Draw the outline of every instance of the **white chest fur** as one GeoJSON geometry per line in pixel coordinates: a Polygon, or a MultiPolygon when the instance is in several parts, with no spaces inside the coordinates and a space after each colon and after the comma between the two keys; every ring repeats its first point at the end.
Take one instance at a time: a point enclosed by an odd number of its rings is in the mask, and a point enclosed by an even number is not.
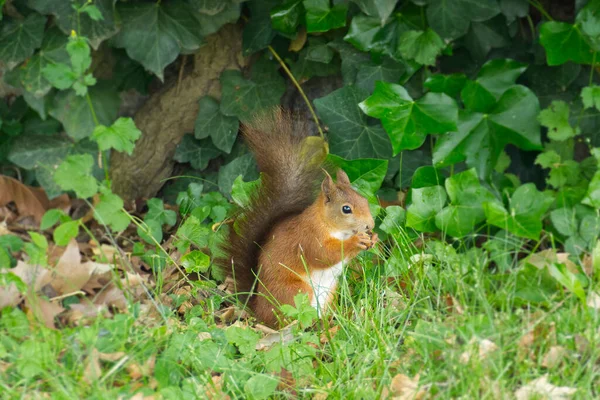
{"type": "Polygon", "coordinates": [[[319,316],[321,315],[322,311],[326,306],[335,287],[338,279],[341,274],[343,266],[343,262],[342,261],[328,268],[322,269],[317,269],[312,272],[309,278],[309,284],[313,289],[314,295],[311,304],[311,306],[315,307],[319,316]]]}

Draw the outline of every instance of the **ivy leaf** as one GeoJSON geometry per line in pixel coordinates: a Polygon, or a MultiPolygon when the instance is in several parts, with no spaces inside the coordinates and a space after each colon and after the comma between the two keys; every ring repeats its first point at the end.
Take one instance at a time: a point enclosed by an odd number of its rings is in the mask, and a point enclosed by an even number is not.
{"type": "Polygon", "coordinates": [[[353,187],[365,196],[369,197],[373,197],[382,184],[386,174],[388,166],[388,160],[370,159],[347,160],[332,154],[328,154],[326,164],[338,167],[344,170],[348,176],[353,187]]]}
{"type": "Polygon", "coordinates": [[[189,253],[184,255],[180,260],[181,264],[184,268],[187,273],[205,273],[208,269],[210,265],[210,257],[202,252],[198,250],[194,250],[189,253]]]}
{"type": "Polygon", "coordinates": [[[500,9],[496,0],[486,0],[474,2],[467,0],[454,0],[450,2],[443,0],[427,0],[428,5],[427,10],[427,19],[431,27],[444,39],[456,39],[466,34],[469,27],[470,21],[475,21],[482,22],[490,19],[500,13],[500,9]]]}
{"type": "Polygon", "coordinates": [[[245,209],[249,204],[253,194],[260,186],[260,178],[256,180],[245,183],[241,175],[234,180],[231,191],[232,200],[239,206],[245,209]]]}
{"type": "Polygon", "coordinates": [[[356,77],[356,86],[372,94],[377,81],[394,82],[399,82],[406,70],[405,66],[387,57],[384,57],[382,62],[378,64],[372,61],[359,67],[356,77]]]}
{"type": "Polygon", "coordinates": [[[61,224],[54,230],[53,235],[53,239],[57,246],[65,246],[74,238],[78,235],[79,231],[79,219],[78,220],[65,222],[61,224]]]}
{"type": "Polygon", "coordinates": [[[581,96],[585,109],[594,107],[598,110],[600,110],[600,86],[595,85],[591,85],[583,88],[581,94],[581,96]]]}
{"type": "Polygon", "coordinates": [[[543,23],[540,28],[540,42],[546,51],[547,62],[550,66],[563,64],[568,61],[572,61],[579,64],[592,64],[594,57],[594,52],[586,41],[580,29],[575,25],[562,22],[551,21],[543,23]]]}
{"type": "Polygon", "coordinates": [[[54,175],[54,179],[61,189],[66,191],[73,190],[79,198],[84,199],[91,197],[98,192],[97,180],[91,174],[94,160],[90,154],[83,154],[81,155],[70,155],[59,165],[54,175]]]}
{"type": "Polygon", "coordinates": [[[144,67],[152,72],[162,81],[164,68],[169,64],[174,61],[180,52],[191,52],[199,48],[202,43],[201,27],[194,12],[184,2],[175,0],[168,2],[146,3],[119,3],[118,10],[122,20],[122,29],[114,38],[115,47],[125,48],[129,57],[141,63],[144,67]]]}
{"type": "Polygon", "coordinates": [[[50,90],[52,86],[43,75],[44,68],[50,64],[68,63],[69,59],[65,46],[68,39],[56,28],[50,28],[44,35],[40,50],[30,58],[26,64],[19,67],[19,72],[18,79],[23,88],[33,95],[37,99],[47,94],[50,90]]]}
{"type": "Polygon", "coordinates": [[[363,13],[376,18],[381,27],[383,26],[392,13],[395,7],[399,0],[351,0],[356,3],[363,13]]]}
{"type": "Polygon", "coordinates": [[[425,65],[435,65],[436,59],[445,46],[438,34],[431,29],[428,29],[424,31],[410,31],[403,33],[399,40],[398,46],[398,50],[403,58],[408,59],[415,60],[417,63],[425,65]]]}
{"type": "Polygon", "coordinates": [[[266,48],[270,44],[276,33],[272,29],[269,11],[273,4],[273,1],[264,0],[260,2],[250,2],[249,6],[251,17],[249,21],[244,27],[242,38],[242,47],[244,55],[249,55],[266,48]]]}
{"type": "MultiPolygon", "coordinates": [[[[63,125],[67,134],[76,140],[80,140],[91,135],[95,129],[96,123],[86,98],[77,95],[72,91],[65,91],[57,94],[54,100],[54,106],[50,111],[50,115],[60,121],[63,125]]],[[[89,89],[88,93],[92,103],[98,123],[105,125],[111,124],[116,118],[120,100],[117,92],[112,88],[107,85],[97,85],[89,89]]]]}
{"type": "Polygon", "coordinates": [[[484,62],[491,49],[496,48],[503,48],[511,45],[511,40],[504,16],[498,16],[490,20],[483,22],[472,22],[469,30],[465,38],[465,46],[469,51],[475,60],[484,62]]]}
{"type": "Polygon", "coordinates": [[[130,220],[129,216],[123,211],[124,204],[122,199],[117,195],[113,193],[108,189],[104,187],[100,189],[101,193],[99,197],[99,203],[95,205],[94,213],[94,217],[99,223],[110,227],[113,232],[122,232],[129,226],[130,220]]]}
{"type": "Polygon", "coordinates": [[[336,4],[332,7],[329,0],[302,0],[306,11],[306,22],[307,32],[326,32],[337,28],[344,27],[346,23],[346,16],[348,7],[347,4],[341,3],[336,4]]]}
{"type": "Polygon", "coordinates": [[[426,88],[435,93],[444,93],[451,97],[457,97],[463,88],[467,81],[467,79],[465,75],[461,73],[447,75],[441,74],[435,74],[427,78],[423,85],[426,88]]]}
{"type": "Polygon", "coordinates": [[[195,123],[194,134],[197,139],[203,139],[211,136],[213,142],[216,147],[226,153],[230,153],[236,140],[239,128],[239,118],[226,116],[221,113],[219,103],[211,97],[205,96],[199,100],[199,111],[195,123]]]}
{"type": "Polygon", "coordinates": [[[189,0],[190,3],[195,4],[199,12],[196,16],[199,24],[200,32],[205,36],[209,35],[216,32],[224,25],[228,23],[235,23],[240,18],[241,8],[241,1],[233,0],[227,2],[221,1],[216,1],[216,6],[211,9],[205,5],[210,3],[201,0],[189,0]]]}
{"type": "Polygon", "coordinates": [[[199,220],[194,216],[190,216],[185,221],[177,230],[176,237],[174,244],[181,253],[185,253],[189,248],[192,243],[199,248],[205,248],[208,244],[208,239],[210,232],[210,228],[201,224],[199,220]]]}
{"type": "Polygon", "coordinates": [[[506,18],[508,24],[512,23],[516,18],[523,18],[527,16],[529,11],[529,4],[528,0],[499,0],[500,6],[502,12],[506,18]]]}
{"type": "Polygon", "coordinates": [[[521,86],[515,86],[505,92],[489,115],[463,110],[459,113],[458,129],[440,137],[435,146],[433,156],[433,163],[439,167],[453,164],[466,159],[468,165],[477,170],[480,177],[484,179],[491,174],[505,145],[510,143],[526,150],[541,150],[540,126],[536,118],[539,112],[539,104],[537,98],[528,88],[521,86]]]}
{"type": "Polygon", "coordinates": [[[117,33],[115,5],[116,0],[94,0],[93,5],[89,4],[87,0],[76,0],[72,1],[54,0],[27,0],[28,6],[43,14],[56,16],[55,20],[59,28],[67,35],[74,31],[80,36],[88,38],[93,48],[97,50],[101,42],[111,37],[117,33]]]}
{"type": "Polygon", "coordinates": [[[561,160],[561,156],[553,150],[547,150],[536,157],[535,163],[541,166],[541,167],[550,169],[550,173],[546,183],[556,188],[561,188],[567,185],[574,185],[579,181],[581,172],[579,163],[572,160],[561,160]]]}
{"type": "Polygon", "coordinates": [[[152,219],[145,219],[141,225],[137,227],[136,231],[139,237],[147,243],[153,245],[157,243],[161,243],[163,239],[163,232],[161,224],[157,221],[152,219]]]}
{"type": "Polygon", "coordinates": [[[46,65],[43,69],[42,74],[43,78],[49,82],[52,86],[60,90],[65,90],[70,88],[76,81],[78,77],[73,71],[70,66],[62,63],[55,63],[46,65]]]}
{"type": "Polygon", "coordinates": [[[589,184],[586,195],[582,201],[582,203],[598,209],[600,208],[600,169],[594,175],[592,179],[589,184]]]}
{"type": "Polygon", "coordinates": [[[505,91],[514,86],[517,79],[526,69],[525,65],[512,60],[496,59],[488,62],[481,68],[475,81],[468,81],[461,92],[461,96],[466,108],[479,112],[489,112],[504,93],[505,91]]]}
{"type": "Polygon", "coordinates": [[[550,139],[558,141],[564,141],[581,133],[578,127],[574,128],[569,124],[569,108],[568,104],[562,101],[553,101],[547,109],[541,111],[538,117],[539,122],[544,126],[548,128],[548,135],[550,139]]]}
{"type": "Polygon", "coordinates": [[[329,130],[329,141],[331,152],[347,159],[370,158],[388,159],[390,155],[390,142],[381,126],[368,124],[367,117],[360,111],[358,103],[366,97],[366,93],[353,86],[345,86],[324,97],[315,100],[314,103],[321,118],[329,130]]]}
{"type": "Polygon", "coordinates": [[[509,205],[508,209],[496,202],[484,202],[483,206],[488,223],[503,229],[517,236],[527,238],[534,240],[539,240],[542,227],[543,216],[554,200],[548,193],[538,191],[533,183],[528,183],[517,188],[514,193],[509,199],[509,205]]]}
{"type": "Polygon", "coordinates": [[[120,152],[124,152],[131,155],[133,151],[135,141],[141,136],[141,132],[135,125],[134,121],[130,118],[120,117],[109,127],[102,125],[98,125],[93,132],[92,137],[98,144],[100,150],[105,151],[112,148],[120,152]]]}
{"type": "Polygon", "coordinates": [[[270,375],[264,374],[256,374],[251,377],[244,385],[244,391],[246,395],[250,398],[260,400],[270,398],[276,390],[279,383],[278,379],[277,379],[270,375]]]}
{"type": "Polygon", "coordinates": [[[600,50],[600,20],[599,16],[600,8],[600,4],[596,1],[590,1],[577,13],[576,22],[590,45],[596,51],[600,50]]]}
{"type": "Polygon", "coordinates": [[[550,213],[550,219],[552,223],[559,233],[567,237],[573,236],[578,234],[578,220],[574,208],[562,208],[554,210],[550,213]]]}
{"type": "Polygon", "coordinates": [[[283,4],[275,7],[270,10],[270,15],[272,28],[281,32],[288,34],[295,34],[298,26],[300,23],[303,12],[302,0],[292,0],[286,2],[283,4]]]}
{"type": "Polygon", "coordinates": [[[171,210],[165,210],[163,201],[157,198],[153,198],[147,201],[147,205],[149,209],[144,219],[145,220],[152,220],[156,221],[161,225],[174,226],[177,220],[177,215],[175,211],[171,210]]]}
{"type": "Polygon", "coordinates": [[[181,142],[177,147],[173,159],[179,163],[190,162],[194,169],[203,170],[207,167],[209,162],[221,154],[219,150],[213,145],[209,139],[199,140],[194,139],[193,135],[188,134],[183,137],[181,142]]]}
{"type": "Polygon", "coordinates": [[[220,109],[223,114],[227,116],[235,116],[245,122],[250,120],[262,111],[266,110],[279,104],[281,97],[285,91],[285,84],[283,79],[277,71],[277,65],[266,59],[262,58],[253,65],[251,79],[249,80],[244,79],[239,71],[235,70],[230,70],[224,71],[221,75],[222,95],[220,109]]]}
{"type": "Polygon", "coordinates": [[[385,217],[381,223],[379,228],[386,233],[393,236],[400,234],[404,225],[406,221],[406,211],[402,207],[398,206],[389,206],[385,208],[385,217]]]}
{"type": "Polygon", "coordinates": [[[394,155],[405,149],[415,149],[421,146],[429,133],[442,133],[455,130],[458,117],[458,107],[453,99],[442,93],[429,93],[418,100],[414,101],[402,86],[383,82],[377,82],[374,94],[358,105],[366,114],[381,120],[392,144],[394,155]]]}
{"type": "Polygon", "coordinates": [[[35,50],[41,46],[44,33],[44,28],[47,18],[36,13],[31,13],[24,19],[20,21],[9,19],[3,22],[0,31],[0,60],[4,62],[11,68],[20,63],[32,55],[35,50]]]}
{"type": "Polygon", "coordinates": [[[435,219],[436,215],[444,206],[447,197],[446,192],[442,186],[432,186],[416,189],[412,189],[412,203],[407,210],[407,217],[406,226],[422,232],[434,232],[436,229],[435,219]]]}
{"type": "Polygon", "coordinates": [[[231,197],[232,186],[237,177],[241,175],[245,181],[251,181],[258,178],[258,174],[255,161],[252,155],[249,153],[235,159],[226,165],[220,168],[218,174],[218,185],[221,193],[226,196],[231,197]]]}
{"type": "Polygon", "coordinates": [[[351,44],[361,51],[365,52],[369,51],[373,48],[375,36],[379,33],[382,27],[380,22],[377,18],[373,18],[363,15],[358,15],[352,18],[348,32],[344,37],[344,40],[351,44]]]}
{"type": "Polygon", "coordinates": [[[446,190],[450,199],[450,205],[441,210],[435,217],[436,226],[442,231],[454,237],[462,237],[473,232],[476,225],[485,220],[485,214],[482,205],[485,202],[491,202],[496,201],[495,197],[486,189],[481,186],[475,169],[471,169],[452,176],[445,181],[446,190]]]}

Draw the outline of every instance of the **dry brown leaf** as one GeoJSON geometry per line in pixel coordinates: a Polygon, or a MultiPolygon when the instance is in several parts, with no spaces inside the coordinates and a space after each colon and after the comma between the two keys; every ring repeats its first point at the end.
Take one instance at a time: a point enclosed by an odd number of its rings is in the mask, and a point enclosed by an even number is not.
{"type": "Polygon", "coordinates": [[[570,399],[576,391],[576,388],[566,387],[561,387],[555,386],[548,382],[548,376],[545,375],[521,387],[515,393],[516,400],[522,400],[537,399],[541,397],[550,400],[563,400],[570,399]]]}
{"type": "Polygon", "coordinates": [[[34,191],[29,187],[15,179],[7,176],[0,176],[0,206],[4,206],[11,202],[14,202],[21,217],[22,216],[32,216],[39,224],[50,202],[44,192],[34,191]]]}
{"type": "Polygon", "coordinates": [[[52,272],[52,280],[50,283],[53,288],[60,295],[80,290],[89,280],[93,272],[96,267],[96,263],[81,263],[81,256],[77,242],[73,238],[69,243],[52,272]]]}
{"type": "Polygon", "coordinates": [[[144,377],[151,376],[154,372],[154,370],[156,359],[155,355],[151,355],[146,362],[142,365],[136,362],[131,362],[127,364],[126,369],[128,372],[130,377],[134,380],[138,380],[144,377]]]}
{"type": "Polygon", "coordinates": [[[96,318],[98,314],[102,313],[109,317],[110,313],[104,305],[95,305],[90,303],[86,301],[85,303],[73,304],[69,305],[70,309],[62,316],[66,324],[73,325],[84,325],[96,318]]]}
{"type": "Polygon", "coordinates": [[[125,311],[127,308],[127,300],[121,290],[113,284],[110,284],[107,288],[99,293],[94,300],[94,304],[99,305],[105,305],[110,307],[114,307],[121,311],[125,311]]]}
{"type": "Polygon", "coordinates": [[[547,249],[530,255],[521,262],[526,263],[531,265],[539,269],[547,268],[550,265],[557,263],[564,264],[567,269],[571,272],[576,273],[580,273],[577,265],[567,258],[571,255],[568,253],[559,253],[552,249],[547,249]]]}
{"type": "Polygon", "coordinates": [[[230,396],[222,392],[222,388],[223,384],[223,380],[221,375],[216,375],[211,377],[211,382],[206,385],[206,389],[205,393],[207,398],[211,400],[229,400],[230,396]]]}
{"type": "Polygon", "coordinates": [[[391,394],[390,398],[397,400],[419,400],[425,397],[426,392],[423,390],[419,390],[419,375],[416,375],[413,379],[403,374],[398,374],[392,378],[392,381],[389,387],[391,394]]]}
{"type": "Polygon", "coordinates": [[[534,361],[536,358],[537,350],[542,346],[555,345],[556,341],[556,333],[555,322],[550,323],[540,323],[534,326],[531,330],[521,337],[518,343],[519,358],[522,359],[528,357],[534,361]]]}
{"type": "Polygon", "coordinates": [[[452,312],[460,315],[464,314],[464,310],[460,303],[459,303],[457,299],[450,295],[447,295],[445,299],[446,304],[449,312],[452,312]]]}
{"type": "Polygon", "coordinates": [[[320,342],[321,344],[325,344],[329,342],[330,338],[333,339],[336,335],[340,328],[340,327],[341,326],[337,325],[333,327],[329,329],[328,329],[327,333],[323,332],[320,337],[320,342]]]}
{"type": "MultiPolygon", "coordinates": [[[[0,273],[12,273],[20,278],[30,290],[35,292],[39,290],[49,282],[51,278],[49,271],[38,265],[32,266],[24,262],[19,260],[16,267],[8,270],[6,269],[0,269],[0,273]]],[[[0,287],[0,309],[1,309],[7,306],[16,306],[21,302],[22,296],[17,289],[14,284],[4,287],[0,287]]]]}
{"type": "Polygon", "coordinates": [[[551,369],[559,365],[564,358],[566,354],[566,349],[561,346],[552,346],[549,350],[544,356],[541,363],[542,367],[546,368],[551,369]]]}
{"type": "Polygon", "coordinates": [[[46,326],[51,329],[56,329],[54,321],[55,317],[59,314],[65,310],[58,302],[51,302],[41,298],[37,297],[31,302],[28,295],[25,302],[26,307],[32,312],[36,319],[43,321],[46,326]]]}
{"type": "Polygon", "coordinates": [[[294,340],[293,330],[293,326],[297,324],[297,320],[291,324],[278,331],[275,333],[268,334],[257,342],[255,349],[260,351],[263,350],[267,350],[275,344],[278,343],[285,344],[290,342],[294,340]]]}
{"type": "Polygon", "coordinates": [[[600,295],[596,292],[591,292],[587,299],[587,303],[586,303],[588,307],[598,310],[600,309],[600,295]]]}
{"type": "Polygon", "coordinates": [[[137,393],[128,400],[154,400],[156,397],[153,395],[145,395],[140,392],[138,393],[137,393]]]}
{"type": "Polygon", "coordinates": [[[99,359],[103,361],[107,361],[114,362],[118,361],[127,355],[126,354],[125,352],[104,353],[99,352],[98,355],[99,359]]]}
{"type": "Polygon", "coordinates": [[[461,354],[459,361],[463,364],[467,364],[472,358],[475,353],[476,348],[479,361],[486,359],[489,355],[497,350],[498,346],[493,342],[487,339],[479,340],[473,338],[469,343],[472,347],[471,349],[466,351],[461,354]]]}
{"type": "Polygon", "coordinates": [[[85,364],[83,378],[86,382],[90,384],[96,381],[101,377],[102,371],[101,366],[99,360],[99,352],[94,348],[91,352],[86,359],[85,364]]]}

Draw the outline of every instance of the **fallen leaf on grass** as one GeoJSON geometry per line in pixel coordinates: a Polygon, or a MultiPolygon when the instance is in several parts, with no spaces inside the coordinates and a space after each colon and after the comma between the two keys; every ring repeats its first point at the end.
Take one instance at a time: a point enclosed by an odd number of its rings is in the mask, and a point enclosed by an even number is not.
{"type": "Polygon", "coordinates": [[[23,216],[33,216],[36,222],[40,222],[47,208],[46,208],[49,202],[46,196],[40,196],[39,192],[35,192],[25,185],[17,180],[7,176],[0,176],[0,206],[4,206],[13,201],[20,215],[23,216]]]}
{"type": "Polygon", "coordinates": [[[152,376],[154,374],[154,370],[156,359],[156,355],[151,355],[141,366],[138,362],[133,361],[127,364],[126,369],[131,379],[135,381],[140,379],[144,377],[152,376]]]}
{"type": "Polygon", "coordinates": [[[90,384],[96,381],[101,377],[102,371],[99,359],[99,352],[94,348],[91,352],[86,359],[85,364],[83,378],[86,382],[90,384]]]}
{"type": "Polygon", "coordinates": [[[7,176],[0,176],[0,208],[13,201],[21,217],[29,216],[33,217],[38,224],[46,211],[52,208],[59,208],[66,211],[70,208],[70,202],[67,195],[62,195],[50,201],[43,189],[27,186],[15,179],[7,176]]]}
{"type": "Polygon", "coordinates": [[[103,361],[107,361],[114,362],[118,361],[127,355],[126,354],[125,352],[104,353],[99,352],[101,353],[98,354],[100,360],[103,361]]]}
{"type": "Polygon", "coordinates": [[[477,354],[480,361],[485,359],[492,353],[498,349],[498,346],[493,342],[487,339],[478,340],[474,338],[470,341],[471,349],[464,352],[460,355],[459,361],[463,364],[467,364],[472,358],[475,352],[475,349],[477,349],[477,354]]]}
{"type": "Polygon", "coordinates": [[[84,302],[86,303],[70,304],[70,309],[61,316],[65,323],[71,325],[85,325],[90,322],[94,319],[101,313],[108,317],[110,313],[104,305],[95,305],[88,302],[84,302]]]}
{"type": "Polygon", "coordinates": [[[38,320],[43,321],[46,326],[51,329],[56,329],[54,321],[55,317],[59,314],[65,310],[58,302],[51,302],[46,300],[42,298],[36,297],[33,301],[29,301],[29,298],[26,298],[25,305],[28,311],[38,320]]]}
{"type": "Polygon", "coordinates": [[[335,327],[329,328],[327,332],[323,332],[320,337],[320,344],[324,344],[328,343],[330,339],[333,339],[336,335],[340,328],[340,327],[341,326],[337,325],[335,327]]]}
{"type": "Polygon", "coordinates": [[[52,277],[51,286],[55,289],[58,294],[64,294],[73,292],[81,289],[88,281],[92,275],[92,271],[89,264],[81,264],[81,255],[76,241],[73,238],[69,243],[52,272],[52,277]]]}
{"type": "Polygon", "coordinates": [[[515,393],[516,400],[522,400],[537,399],[541,397],[550,400],[563,400],[570,399],[576,391],[576,388],[566,387],[561,387],[555,386],[548,382],[548,377],[545,375],[521,387],[515,393]]]}
{"type": "MultiPolygon", "coordinates": [[[[0,269],[0,273],[11,273],[19,277],[30,290],[37,291],[39,290],[51,280],[51,277],[49,271],[38,265],[31,265],[19,260],[16,267],[11,269],[0,269]]],[[[0,309],[9,306],[16,306],[22,301],[22,294],[17,289],[13,282],[9,285],[4,287],[0,287],[0,309]]]]}
{"type": "Polygon", "coordinates": [[[384,397],[382,392],[382,398],[390,398],[396,400],[419,400],[425,397],[426,391],[422,390],[419,390],[419,375],[416,375],[413,379],[403,374],[399,374],[393,377],[389,387],[390,395],[389,397],[384,397]]]}
{"type": "Polygon", "coordinates": [[[566,349],[561,346],[552,346],[549,350],[544,356],[541,363],[542,367],[550,369],[556,367],[562,361],[566,354],[566,349]]]}
{"type": "Polygon", "coordinates": [[[99,305],[105,305],[110,307],[114,307],[121,311],[127,310],[127,300],[121,290],[113,284],[111,284],[103,290],[96,296],[94,300],[94,304],[99,305]]]}
{"type": "MultiPolygon", "coordinates": [[[[143,393],[139,392],[137,393],[128,400],[154,400],[156,397],[153,395],[144,395],[143,393]]],[[[118,398],[121,399],[125,399],[125,397],[121,397],[123,398],[118,398]]]]}
{"type": "Polygon", "coordinates": [[[542,323],[544,322],[536,324],[531,330],[521,337],[518,343],[518,354],[520,359],[530,358],[532,360],[536,360],[539,348],[543,345],[546,346],[550,345],[551,346],[556,344],[556,330],[554,322],[549,323],[542,323]]]}
{"type": "Polygon", "coordinates": [[[292,329],[297,323],[297,321],[293,322],[293,323],[274,333],[270,333],[265,336],[258,341],[256,345],[255,349],[259,351],[263,350],[267,350],[277,343],[286,344],[294,340],[294,337],[292,329]]]}
{"type": "Polygon", "coordinates": [[[567,269],[568,270],[573,273],[579,273],[577,265],[568,258],[570,254],[562,252],[557,252],[553,249],[547,249],[530,255],[521,262],[529,264],[539,269],[546,268],[556,263],[564,264],[567,269]]]}
{"type": "Polygon", "coordinates": [[[593,292],[588,296],[587,301],[587,303],[586,303],[588,307],[598,310],[600,310],[600,296],[597,292],[593,292]]]}

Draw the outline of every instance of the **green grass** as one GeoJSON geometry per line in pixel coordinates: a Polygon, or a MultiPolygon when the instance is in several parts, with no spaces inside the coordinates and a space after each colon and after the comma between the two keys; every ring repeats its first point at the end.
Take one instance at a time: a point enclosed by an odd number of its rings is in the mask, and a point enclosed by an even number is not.
{"type": "MultiPolygon", "coordinates": [[[[511,252],[512,270],[502,273],[497,271],[486,252],[480,249],[461,251],[429,238],[422,250],[417,250],[401,234],[392,244],[378,249],[381,259],[368,253],[361,257],[359,266],[345,275],[341,283],[339,302],[332,317],[305,330],[294,325],[291,339],[258,352],[254,347],[264,334],[254,330],[250,320],[222,322],[215,311],[227,304],[217,293],[204,298],[197,294],[198,304],[181,316],[176,311],[178,305],[194,296],[163,296],[160,309],[165,317],[149,318],[144,310],[153,306],[147,302],[131,302],[128,312],[91,319],[89,325],[69,326],[51,331],[19,309],[3,309],[0,321],[0,397],[10,399],[24,398],[91,399],[128,398],[137,392],[166,398],[206,398],[207,391],[222,391],[232,398],[292,398],[292,391],[277,385],[274,373],[286,369],[293,379],[287,381],[300,398],[373,399],[389,393],[392,379],[401,373],[417,381],[426,398],[514,398],[514,392],[524,385],[547,374],[548,381],[555,386],[575,388],[574,400],[600,397],[600,319],[598,310],[585,307],[581,300],[559,285],[549,286],[543,270],[524,273],[511,252]],[[543,361],[552,346],[560,346],[562,354],[552,366],[543,361]],[[493,342],[498,348],[480,357],[477,345],[484,339],[493,342]],[[97,361],[100,370],[94,375],[94,359],[99,353],[114,356],[97,361]],[[525,301],[526,296],[534,296],[538,301],[525,301]]],[[[597,289],[598,282],[591,280],[586,290],[597,289]]]]}

